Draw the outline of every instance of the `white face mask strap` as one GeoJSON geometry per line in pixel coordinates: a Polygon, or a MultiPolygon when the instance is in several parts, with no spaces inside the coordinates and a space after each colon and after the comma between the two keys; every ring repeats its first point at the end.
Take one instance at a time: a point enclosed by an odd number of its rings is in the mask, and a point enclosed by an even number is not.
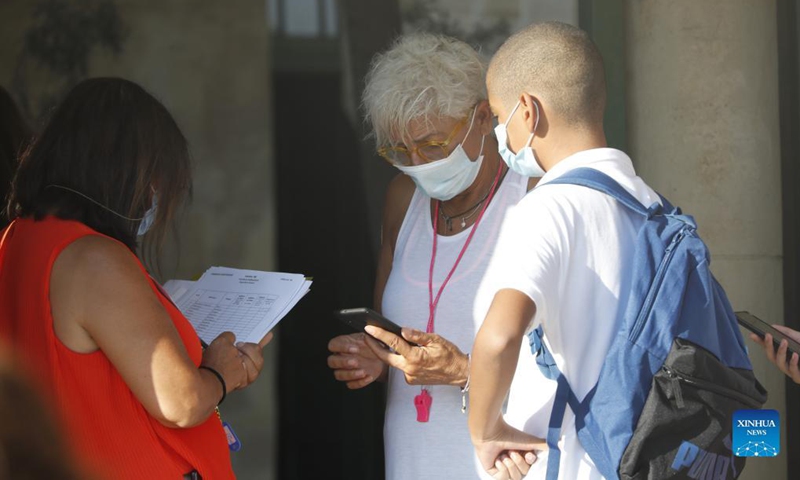
{"type": "MultiPolygon", "coordinates": [[[[468,137],[471,131],[472,126],[473,126],[478,106],[476,105],[473,111],[472,118],[471,123],[470,121],[470,126],[465,136],[463,141],[462,142],[461,141],[462,147],[464,142],[468,137]]],[[[480,157],[483,153],[486,135],[483,135],[481,141],[481,145],[479,155],[475,158],[480,158],[480,157]]]]}
{"type": "Polygon", "coordinates": [[[90,197],[78,191],[61,185],[52,184],[45,187],[45,189],[50,188],[55,188],[60,189],[71,192],[80,196],[86,199],[100,207],[117,216],[126,220],[131,221],[141,221],[145,217],[139,218],[132,218],[122,215],[90,197]]]}
{"type": "Polygon", "coordinates": [[[534,100],[533,101],[533,102],[536,112],[537,117],[535,123],[533,131],[530,136],[526,144],[526,146],[531,146],[532,140],[533,140],[535,136],[535,132],[538,127],[538,125],[540,118],[538,103],[534,100]]]}
{"type": "Polygon", "coordinates": [[[507,126],[514,114],[517,110],[521,104],[521,101],[518,101],[515,105],[504,124],[503,124],[507,129],[507,126]]]}
{"type": "Polygon", "coordinates": [[[461,143],[463,144],[464,141],[468,138],[472,128],[474,124],[474,120],[476,115],[477,109],[477,104],[473,110],[473,112],[471,118],[470,125],[466,134],[464,138],[461,143]]]}

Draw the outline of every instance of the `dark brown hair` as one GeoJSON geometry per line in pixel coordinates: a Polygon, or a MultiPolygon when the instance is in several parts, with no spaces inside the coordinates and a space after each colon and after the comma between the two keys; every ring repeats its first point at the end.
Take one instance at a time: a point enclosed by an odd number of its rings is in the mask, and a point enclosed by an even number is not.
{"type": "Polygon", "coordinates": [[[18,161],[18,157],[24,147],[30,139],[31,133],[16,105],[8,92],[0,85],[0,230],[7,225],[7,217],[1,214],[5,206],[5,202],[18,161]]]}
{"type": "Polygon", "coordinates": [[[10,218],[29,217],[39,220],[48,215],[81,222],[99,232],[119,240],[135,251],[139,221],[152,204],[153,192],[157,192],[158,202],[156,218],[145,239],[149,246],[161,247],[166,232],[183,203],[191,195],[191,166],[186,139],[165,107],[139,85],[120,78],[96,78],[83,81],[73,88],[53,113],[46,127],[22,155],[9,199],[8,212],[10,218]]]}

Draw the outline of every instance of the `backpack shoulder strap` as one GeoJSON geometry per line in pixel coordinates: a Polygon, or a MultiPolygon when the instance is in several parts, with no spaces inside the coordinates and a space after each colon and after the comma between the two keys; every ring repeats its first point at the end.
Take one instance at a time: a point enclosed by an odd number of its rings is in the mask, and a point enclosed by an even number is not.
{"type": "Polygon", "coordinates": [[[573,170],[553,180],[541,185],[542,188],[548,185],[567,184],[582,186],[604,193],[614,198],[627,208],[638,214],[648,217],[652,215],[648,208],[643,205],[632,195],[608,175],[592,168],[582,167],[573,170]]]}
{"type": "Polygon", "coordinates": [[[545,344],[543,328],[540,326],[529,333],[529,338],[532,351],[536,356],[537,365],[544,376],[549,379],[558,382],[553,407],[549,421],[546,441],[549,448],[546,480],[558,480],[561,455],[558,442],[561,437],[562,425],[567,406],[571,408],[576,416],[576,426],[588,410],[588,398],[585,402],[579,402],[572,390],[566,378],[557,366],[554,358],[545,344]]]}

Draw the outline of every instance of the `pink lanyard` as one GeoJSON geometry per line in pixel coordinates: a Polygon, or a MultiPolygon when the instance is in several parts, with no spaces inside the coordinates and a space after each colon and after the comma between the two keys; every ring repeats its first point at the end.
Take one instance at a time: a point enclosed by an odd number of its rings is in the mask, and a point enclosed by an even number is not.
{"type": "Polygon", "coordinates": [[[451,278],[464,255],[474,236],[485,212],[492,199],[502,171],[502,164],[500,164],[487,201],[483,206],[476,221],[469,234],[467,239],[450,271],[439,289],[435,299],[433,297],[433,288],[432,283],[437,249],[439,208],[441,203],[437,200],[433,226],[433,241],[430,268],[429,271],[429,318],[426,330],[427,333],[434,333],[434,322],[436,309],[441,296],[447,284],[451,278]]]}
{"type": "MultiPolygon", "coordinates": [[[[492,200],[502,172],[502,163],[500,163],[486,203],[483,206],[456,260],[438,291],[435,300],[433,296],[433,288],[432,283],[437,249],[439,208],[440,208],[440,201],[436,201],[436,206],[433,225],[433,239],[431,259],[429,274],[429,318],[426,329],[427,333],[434,333],[435,314],[438,303],[445,288],[463,257],[475,234],[483,216],[488,206],[492,200]]],[[[432,398],[425,387],[422,385],[420,394],[415,397],[414,402],[417,412],[417,422],[427,422],[429,418],[429,412],[432,402],[432,398]]]]}

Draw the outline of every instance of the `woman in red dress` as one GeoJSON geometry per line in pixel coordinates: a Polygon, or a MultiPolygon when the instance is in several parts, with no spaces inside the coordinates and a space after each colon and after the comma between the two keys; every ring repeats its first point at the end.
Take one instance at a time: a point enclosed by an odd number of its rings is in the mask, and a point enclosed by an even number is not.
{"type": "Polygon", "coordinates": [[[232,333],[223,333],[204,350],[193,328],[161,290],[135,253],[142,237],[147,251],[159,245],[192,187],[187,142],[170,114],[160,103],[138,85],[118,78],[89,79],[76,86],[54,112],[46,128],[23,154],[7,207],[12,224],[0,234],[0,339],[15,347],[32,377],[49,398],[63,424],[74,455],[101,478],[126,479],[163,479],[200,478],[222,480],[234,478],[225,434],[215,409],[227,393],[254,382],[263,364],[260,344],[236,344],[232,333]]]}

